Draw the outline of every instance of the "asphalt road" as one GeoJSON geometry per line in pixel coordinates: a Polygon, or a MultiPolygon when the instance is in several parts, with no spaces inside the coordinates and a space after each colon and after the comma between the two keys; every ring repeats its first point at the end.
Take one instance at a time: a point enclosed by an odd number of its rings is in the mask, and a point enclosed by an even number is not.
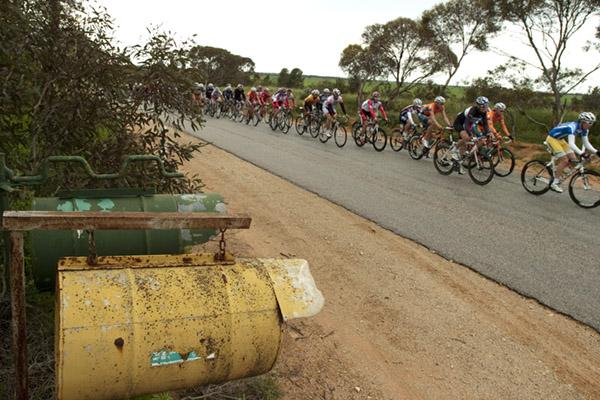
{"type": "Polygon", "coordinates": [[[350,137],[345,147],[339,150],[332,139],[325,145],[307,135],[298,136],[293,127],[287,135],[272,131],[262,123],[256,128],[229,121],[209,119],[204,129],[194,135],[317,194],[407,238],[414,240],[447,258],[467,266],[488,277],[600,331],[600,207],[590,211],[577,207],[570,199],[567,192],[560,194],[549,192],[539,197],[529,194],[522,188],[517,171],[507,178],[496,178],[484,187],[473,184],[468,175],[441,176],[434,168],[431,160],[413,161],[405,150],[397,154],[388,148],[379,154],[370,145],[358,149],[350,137]]]}

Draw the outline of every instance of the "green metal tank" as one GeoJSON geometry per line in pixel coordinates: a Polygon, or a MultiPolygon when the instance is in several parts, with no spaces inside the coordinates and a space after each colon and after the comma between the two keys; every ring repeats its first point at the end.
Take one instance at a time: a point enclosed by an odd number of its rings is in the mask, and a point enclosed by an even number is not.
{"type": "MultiPolygon", "coordinates": [[[[136,211],[159,212],[195,212],[222,213],[226,211],[222,195],[209,193],[172,195],[132,189],[115,189],[107,190],[99,189],[59,193],[57,197],[35,198],[33,204],[33,211],[57,211],[70,212],[74,211],[127,212],[136,211]]],[[[111,231],[95,231],[94,236],[98,255],[175,254],[182,254],[188,246],[206,242],[218,232],[210,230],[158,230],[136,231],[131,230],[111,231]]],[[[88,236],[86,231],[35,231],[31,232],[32,256],[32,273],[37,287],[41,290],[54,290],[57,262],[59,258],[67,256],[86,256],[88,252],[88,236]]]]}

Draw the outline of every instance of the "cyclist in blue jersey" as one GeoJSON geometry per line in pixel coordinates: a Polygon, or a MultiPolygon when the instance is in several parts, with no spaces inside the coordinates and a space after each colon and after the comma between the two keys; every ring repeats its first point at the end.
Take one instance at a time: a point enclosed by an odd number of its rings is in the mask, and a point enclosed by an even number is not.
{"type": "Polygon", "coordinates": [[[554,156],[558,158],[555,174],[555,178],[550,188],[559,193],[564,192],[560,186],[562,174],[564,170],[570,162],[577,163],[577,158],[575,154],[581,157],[586,157],[585,148],[592,154],[595,154],[600,157],[600,150],[595,149],[589,141],[589,130],[596,120],[595,114],[589,112],[583,112],[579,114],[577,121],[568,122],[560,124],[553,128],[549,133],[545,141],[552,150],[554,156]],[[576,144],[575,140],[577,136],[581,137],[584,149],[580,149],[576,144]]]}

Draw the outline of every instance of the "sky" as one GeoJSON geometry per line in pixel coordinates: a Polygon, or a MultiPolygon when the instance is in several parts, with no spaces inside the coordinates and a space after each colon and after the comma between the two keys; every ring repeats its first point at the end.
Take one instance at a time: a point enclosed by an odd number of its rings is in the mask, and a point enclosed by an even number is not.
{"type": "MultiPolygon", "coordinates": [[[[402,0],[373,0],[369,1],[347,0],[304,0],[295,2],[268,0],[261,1],[215,0],[211,1],[197,0],[96,0],[97,4],[105,7],[114,20],[116,29],[115,36],[121,45],[130,45],[142,43],[148,38],[147,27],[160,26],[163,30],[172,32],[177,39],[183,41],[195,35],[195,41],[200,45],[224,48],[235,54],[251,58],[255,63],[255,71],[277,73],[284,67],[290,70],[298,66],[306,75],[335,76],[345,77],[338,65],[341,52],[348,44],[361,43],[361,34],[366,26],[376,23],[384,23],[401,16],[416,19],[426,10],[441,1],[437,0],[406,1],[402,0]]],[[[487,71],[505,62],[506,58],[493,52],[479,53],[468,54],[451,84],[462,84],[476,77],[484,76],[487,71]]],[[[575,65],[586,67],[598,62],[600,54],[585,53],[581,48],[586,38],[592,38],[598,23],[598,19],[588,22],[565,55],[575,65]]],[[[494,48],[508,50],[533,61],[533,51],[520,42],[519,29],[513,26],[490,42],[494,48]]],[[[600,85],[600,72],[596,72],[585,84],[576,89],[581,92],[586,92],[590,86],[600,85]]],[[[443,76],[433,79],[438,82],[444,82],[443,76]]]]}

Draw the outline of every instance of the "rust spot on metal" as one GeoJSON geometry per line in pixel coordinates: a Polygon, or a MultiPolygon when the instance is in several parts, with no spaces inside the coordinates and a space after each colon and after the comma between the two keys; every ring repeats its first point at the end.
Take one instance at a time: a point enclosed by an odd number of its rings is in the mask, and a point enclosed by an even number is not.
{"type": "Polygon", "coordinates": [[[224,283],[227,284],[228,282],[227,278],[225,274],[222,274],[221,276],[224,283]]]}
{"type": "Polygon", "coordinates": [[[115,339],[114,343],[116,347],[121,351],[124,345],[124,339],[120,337],[116,339],[115,339]]]}

